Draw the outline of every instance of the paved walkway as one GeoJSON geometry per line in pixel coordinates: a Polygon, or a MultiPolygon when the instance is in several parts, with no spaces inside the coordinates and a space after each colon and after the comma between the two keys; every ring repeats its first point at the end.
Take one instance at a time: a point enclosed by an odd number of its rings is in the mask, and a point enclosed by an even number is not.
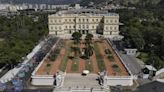
{"type": "Polygon", "coordinates": [[[93,87],[98,88],[101,86],[97,83],[99,82],[96,80],[98,76],[97,74],[88,74],[87,76],[83,76],[79,73],[67,73],[65,77],[64,84],[63,88],[64,87],[68,88],[71,87],[80,87],[84,88],[82,87],[92,88],[93,87]]]}
{"type": "Polygon", "coordinates": [[[123,61],[127,66],[133,75],[136,75],[140,73],[141,71],[141,67],[138,62],[137,62],[135,57],[133,56],[131,56],[124,54],[119,53],[123,60],[123,61]]]}

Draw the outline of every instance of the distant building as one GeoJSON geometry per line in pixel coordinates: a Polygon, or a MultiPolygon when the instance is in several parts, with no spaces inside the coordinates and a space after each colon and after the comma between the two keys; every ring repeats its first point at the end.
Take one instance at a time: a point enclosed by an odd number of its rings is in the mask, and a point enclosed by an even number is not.
{"type": "Polygon", "coordinates": [[[50,15],[48,16],[49,24],[49,33],[50,35],[54,35],[60,37],[66,38],[70,38],[73,32],[77,31],[83,34],[91,33],[95,35],[93,36],[98,36],[100,35],[96,33],[104,34],[104,37],[111,38],[115,37],[119,37],[119,14],[113,13],[108,13],[107,11],[103,11],[94,9],[74,9],[76,10],[61,11],[55,14],[50,15]]]}

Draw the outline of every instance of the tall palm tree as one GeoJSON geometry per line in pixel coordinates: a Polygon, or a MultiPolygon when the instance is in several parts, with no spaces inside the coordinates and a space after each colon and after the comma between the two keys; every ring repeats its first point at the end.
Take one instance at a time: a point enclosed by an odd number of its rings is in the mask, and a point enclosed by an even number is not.
{"type": "Polygon", "coordinates": [[[93,55],[93,47],[90,45],[88,45],[85,49],[85,56],[88,58],[93,55]]]}
{"type": "MultiPolygon", "coordinates": [[[[73,41],[74,39],[74,44],[78,44],[77,45],[80,43],[80,39],[82,36],[82,34],[78,32],[74,32],[72,35],[73,41]]],[[[79,55],[77,54],[80,53],[80,48],[78,46],[74,46],[76,47],[73,47],[73,49],[75,52],[75,56],[79,55]]]]}
{"type": "Polygon", "coordinates": [[[82,34],[78,32],[74,32],[72,35],[74,41],[77,45],[80,41],[81,36],[82,38],[82,34]]]}
{"type": "Polygon", "coordinates": [[[93,36],[92,34],[88,33],[85,38],[86,43],[85,54],[87,58],[88,58],[93,55],[93,47],[91,45],[92,40],[93,36]]]}
{"type": "Polygon", "coordinates": [[[93,36],[93,34],[88,33],[85,38],[86,44],[89,44],[87,45],[91,44],[93,36]]]}

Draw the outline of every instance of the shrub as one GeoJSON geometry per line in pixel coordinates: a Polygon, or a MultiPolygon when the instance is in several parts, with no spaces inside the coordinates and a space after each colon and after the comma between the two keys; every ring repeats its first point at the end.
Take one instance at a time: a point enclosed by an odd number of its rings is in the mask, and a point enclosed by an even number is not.
{"type": "Polygon", "coordinates": [[[118,68],[118,65],[117,64],[113,64],[112,67],[114,68],[118,68]]]}
{"type": "Polygon", "coordinates": [[[108,58],[110,61],[114,61],[114,58],[112,54],[110,54],[109,56],[108,54],[108,58]]]}
{"type": "Polygon", "coordinates": [[[49,63],[47,63],[47,67],[50,67],[52,65],[49,63]]]}

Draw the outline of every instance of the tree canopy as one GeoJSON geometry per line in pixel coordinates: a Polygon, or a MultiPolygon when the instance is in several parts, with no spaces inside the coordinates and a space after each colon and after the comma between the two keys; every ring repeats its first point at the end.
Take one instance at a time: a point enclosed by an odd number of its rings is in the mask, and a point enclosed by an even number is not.
{"type": "MultiPolygon", "coordinates": [[[[12,64],[16,65],[18,63],[22,61],[22,57],[24,57],[30,52],[31,52],[35,45],[39,43],[37,42],[42,38],[48,34],[47,21],[46,17],[45,16],[47,15],[32,16],[34,17],[30,16],[22,15],[24,16],[19,15],[17,16],[9,16],[11,17],[0,16],[0,40],[1,38],[0,45],[0,65],[2,65],[9,63],[12,64]],[[37,17],[39,17],[38,21],[34,21],[33,19],[37,17]]],[[[3,66],[0,66],[1,68],[3,66]]]]}

